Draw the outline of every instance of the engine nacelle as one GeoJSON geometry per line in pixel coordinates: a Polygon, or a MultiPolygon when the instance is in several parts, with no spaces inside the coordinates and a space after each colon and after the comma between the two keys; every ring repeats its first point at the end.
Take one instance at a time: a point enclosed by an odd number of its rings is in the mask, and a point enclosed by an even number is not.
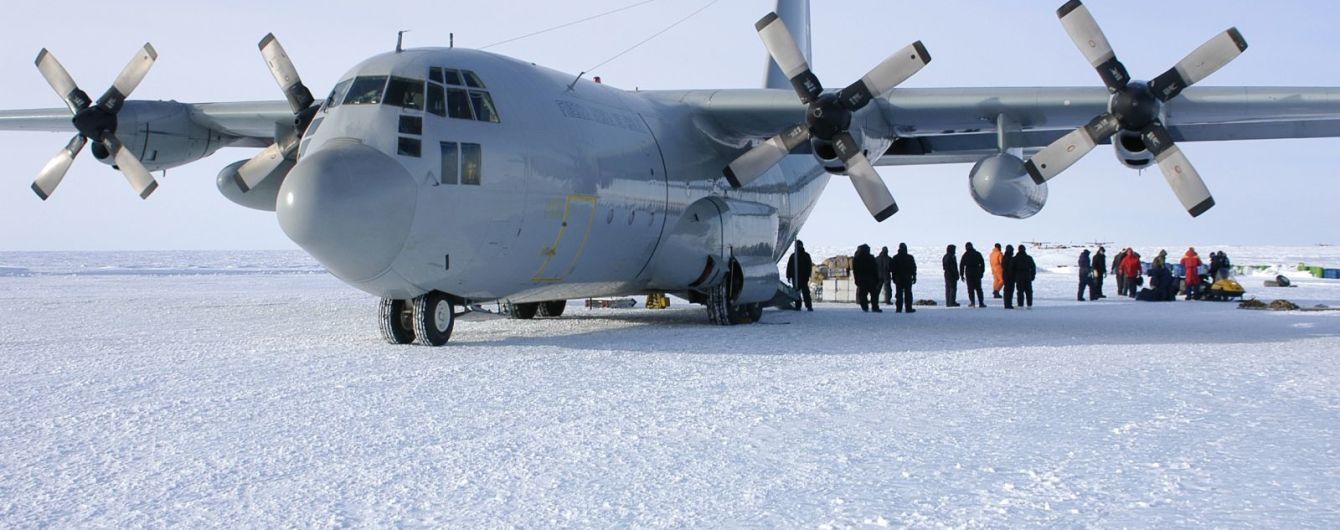
{"type": "Polygon", "coordinates": [[[775,257],[779,226],[779,220],[776,209],[764,204],[721,197],[707,197],[692,204],[663,239],[652,278],[652,285],[657,289],[671,291],[698,290],[728,282],[731,288],[730,298],[736,305],[770,301],[777,292],[779,280],[775,257]]]}
{"type": "Polygon", "coordinates": [[[236,204],[253,209],[272,212],[276,211],[276,203],[279,192],[280,186],[284,180],[281,176],[286,175],[288,170],[295,164],[287,161],[281,163],[280,171],[277,175],[262,181],[253,189],[243,192],[237,183],[238,168],[245,164],[248,160],[240,160],[225,167],[218,175],[216,179],[216,186],[225,197],[236,204]]]}
{"type": "Polygon", "coordinates": [[[1142,169],[1148,167],[1154,160],[1154,155],[1148,150],[1139,132],[1123,130],[1113,137],[1113,145],[1117,157],[1122,164],[1133,169],[1142,169]]]}
{"type": "Polygon", "coordinates": [[[999,154],[984,158],[977,162],[970,172],[970,190],[973,198],[982,209],[993,215],[1021,219],[1030,217],[1042,209],[1046,202],[1048,194],[1046,183],[1036,184],[1026,172],[1022,160],[1010,154],[999,154]]]}
{"type": "MultiPolygon", "coordinates": [[[[186,105],[171,101],[127,101],[117,116],[116,137],[138,157],[147,170],[154,171],[168,169],[199,160],[236,141],[235,137],[223,135],[193,121],[186,105]]],[[[108,157],[105,149],[95,148],[93,152],[96,158],[109,166],[115,162],[108,157]]]]}

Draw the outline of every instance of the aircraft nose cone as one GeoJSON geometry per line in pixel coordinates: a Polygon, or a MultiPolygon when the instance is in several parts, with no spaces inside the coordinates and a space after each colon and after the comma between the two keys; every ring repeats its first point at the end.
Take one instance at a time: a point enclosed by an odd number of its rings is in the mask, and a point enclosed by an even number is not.
{"type": "Polygon", "coordinates": [[[374,279],[387,271],[401,252],[412,225],[416,199],[416,186],[408,171],[392,157],[363,144],[352,141],[328,146],[304,156],[287,175],[281,186],[276,207],[279,223],[287,236],[315,258],[336,276],[348,282],[356,283],[374,279]]]}

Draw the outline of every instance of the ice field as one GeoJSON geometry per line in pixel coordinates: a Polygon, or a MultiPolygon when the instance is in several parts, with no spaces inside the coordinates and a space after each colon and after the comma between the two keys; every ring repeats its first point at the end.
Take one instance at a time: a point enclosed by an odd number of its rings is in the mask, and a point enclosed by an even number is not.
{"type": "MultiPolygon", "coordinates": [[[[574,300],[563,319],[459,321],[451,344],[443,348],[388,346],[376,335],[374,298],[342,284],[297,252],[0,253],[0,527],[641,527],[1340,527],[1340,311],[1264,312],[1213,302],[1146,303],[1113,298],[1096,302],[1074,302],[1076,249],[1034,251],[1040,270],[1033,310],[972,309],[935,307],[909,315],[861,313],[854,305],[817,304],[814,313],[768,310],[759,325],[709,327],[703,309],[676,299],[669,310],[585,310],[574,300]]],[[[1240,278],[1250,296],[1340,307],[1340,280],[1311,279],[1291,269],[1299,262],[1340,268],[1340,247],[1249,248],[1198,246],[1202,254],[1226,248],[1235,264],[1275,264],[1301,286],[1285,290],[1261,286],[1273,273],[1240,278]]],[[[915,249],[921,274],[915,297],[942,300],[940,249],[915,249]]],[[[1139,247],[1148,260],[1158,249],[1139,247]]]]}

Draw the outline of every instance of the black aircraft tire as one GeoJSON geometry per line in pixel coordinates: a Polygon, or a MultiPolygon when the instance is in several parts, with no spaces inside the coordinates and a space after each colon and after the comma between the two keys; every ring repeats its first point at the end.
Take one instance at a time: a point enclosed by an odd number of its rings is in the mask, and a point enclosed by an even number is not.
{"type": "Polygon", "coordinates": [[[567,304],[565,300],[557,300],[555,301],[542,302],[538,304],[538,315],[542,317],[552,317],[550,318],[560,317],[564,312],[567,304]]]}
{"type": "Polygon", "coordinates": [[[535,317],[539,309],[539,303],[512,303],[508,305],[510,316],[515,319],[529,320],[535,317]]]}
{"type": "Polygon", "coordinates": [[[383,298],[379,305],[378,321],[381,336],[387,343],[400,345],[412,343],[415,337],[412,320],[412,313],[409,303],[405,300],[383,298]]]}
{"type": "Polygon", "coordinates": [[[415,339],[418,344],[426,346],[441,346],[447,343],[454,329],[455,307],[445,294],[437,291],[433,291],[417,297],[413,301],[413,323],[415,339]]]}

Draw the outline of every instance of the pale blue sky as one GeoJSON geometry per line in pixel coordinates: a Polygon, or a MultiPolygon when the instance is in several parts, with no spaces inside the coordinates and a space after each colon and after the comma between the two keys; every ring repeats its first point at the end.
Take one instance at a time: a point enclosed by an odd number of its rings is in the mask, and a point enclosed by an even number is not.
{"type": "MultiPolygon", "coordinates": [[[[396,29],[407,29],[406,46],[445,45],[451,31],[460,47],[480,46],[628,4],[634,0],[466,2],[264,2],[247,0],[207,7],[201,2],[138,2],[109,11],[104,3],[19,2],[9,6],[0,26],[0,92],[4,108],[47,108],[61,105],[31,63],[39,48],[50,47],[86,91],[100,94],[140,44],[152,41],[161,58],[133,97],[194,102],[283,99],[254,46],[266,32],[276,32],[314,93],[323,94],[353,63],[394,47],[396,29]]],[[[1333,181],[1340,158],[1340,139],[1183,144],[1215,195],[1218,206],[1194,221],[1181,208],[1156,169],[1140,173],[1121,167],[1108,147],[1101,147],[1052,183],[1049,204],[1035,217],[1022,221],[993,217],[977,208],[967,190],[968,165],[881,168],[903,211],[881,225],[871,220],[846,181],[836,177],[801,236],[813,246],[1006,240],[1113,241],[1128,243],[1340,243],[1335,231],[1340,191],[1333,181]]],[[[0,249],[160,249],[293,248],[271,214],[238,207],[218,194],[213,179],[223,165],[252,156],[253,150],[227,149],[195,164],[172,170],[149,201],[140,201],[119,174],[83,153],[51,201],[42,204],[27,187],[39,169],[67,140],[68,134],[0,133],[0,157],[9,162],[0,190],[0,249]]],[[[894,50],[917,38],[925,42],[935,61],[904,86],[1097,86],[1098,80],[1057,22],[1054,11],[1061,1],[822,1],[814,3],[814,69],[827,86],[846,85],[894,50]]],[[[1207,80],[1204,85],[1340,86],[1338,4],[1302,1],[1262,2],[1214,1],[1088,3],[1124,62],[1136,78],[1152,78],[1217,32],[1236,24],[1252,46],[1243,56],[1207,80]]],[[[693,19],[594,73],[611,85],[652,89],[757,87],[767,58],[752,23],[773,7],[773,0],[723,0],[693,19]]],[[[707,2],[663,0],[592,22],[491,49],[574,74],[591,67],[707,2]]]]}

